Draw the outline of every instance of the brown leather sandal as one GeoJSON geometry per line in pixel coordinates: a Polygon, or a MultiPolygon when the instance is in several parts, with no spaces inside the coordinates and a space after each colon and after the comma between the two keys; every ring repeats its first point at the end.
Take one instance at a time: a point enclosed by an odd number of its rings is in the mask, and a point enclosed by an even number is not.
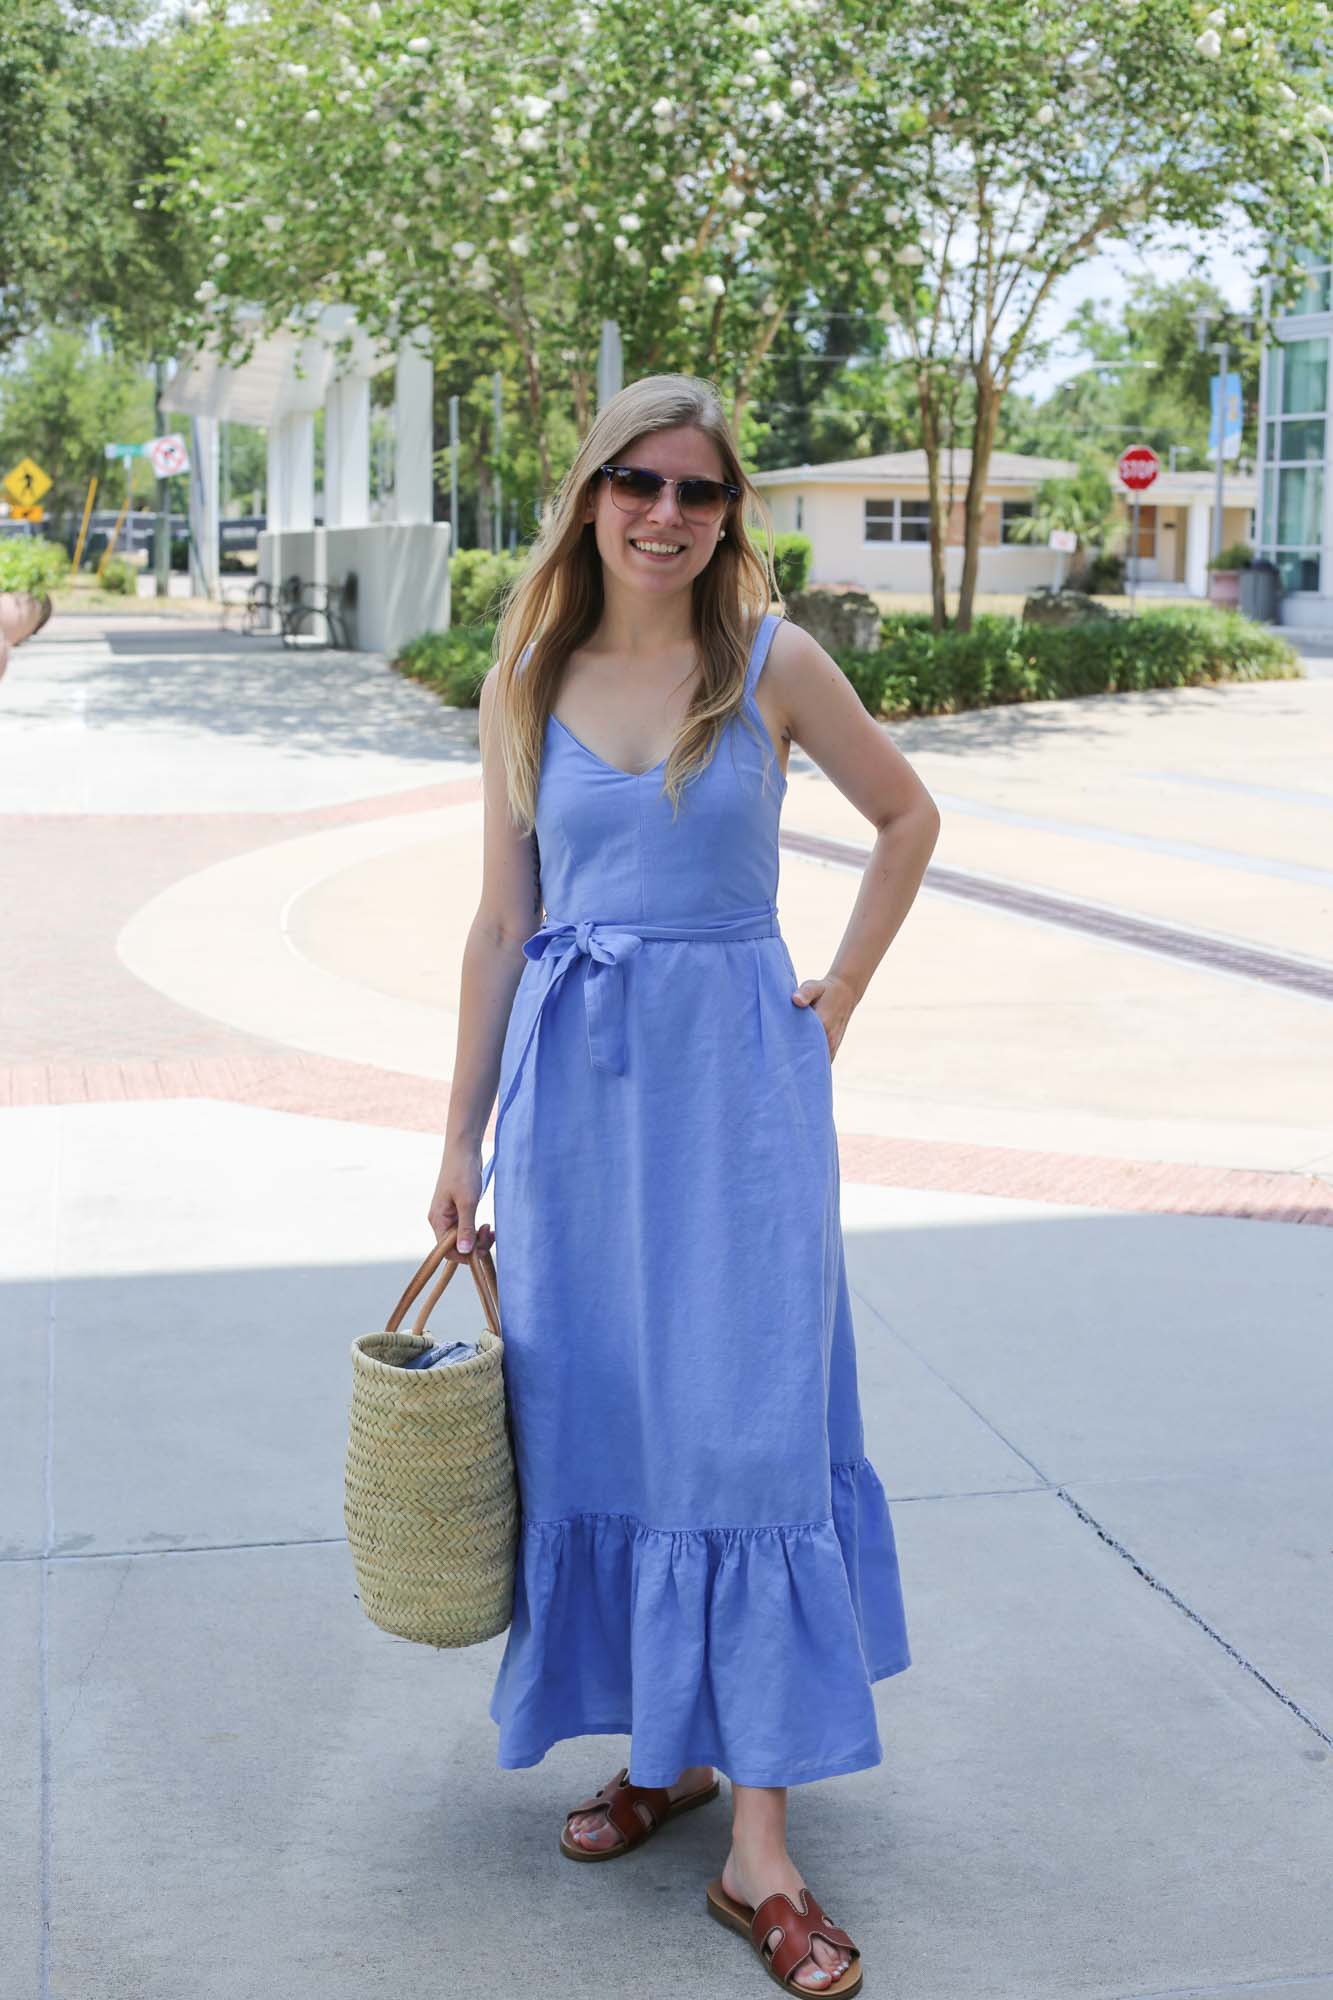
{"type": "Polygon", "coordinates": [[[710,1785],[672,1801],[667,1787],[643,1787],[628,1782],[628,1766],[622,1766],[615,1777],[591,1796],[568,1810],[560,1840],[561,1852],[577,1861],[598,1861],[619,1858],[655,1834],[666,1821],[704,1804],[719,1794],[720,1781],[715,1777],[710,1785]],[[606,1848],[585,1848],[567,1838],[570,1820],[580,1813],[604,1809],[608,1823],[614,1825],[621,1836],[620,1842],[606,1848]],[[651,1823],[646,1822],[637,1807],[646,1806],[651,1823]]]}
{"type": "Polygon", "coordinates": [[[791,1994],[846,1997],[860,1992],[863,1982],[859,1950],[846,1931],[832,1922],[807,1886],[801,1889],[801,1909],[783,1892],[775,1892],[752,1908],[727,1895],[720,1876],[707,1885],[707,1903],[710,1914],[719,1922],[747,1937],[773,1980],[791,1994]],[[844,1953],[851,1962],[838,1979],[814,1985],[798,1982],[791,1976],[811,1954],[812,1941],[817,1935],[844,1953]],[[767,1946],[767,1937],[777,1927],[782,1933],[773,1947],[767,1946]]]}

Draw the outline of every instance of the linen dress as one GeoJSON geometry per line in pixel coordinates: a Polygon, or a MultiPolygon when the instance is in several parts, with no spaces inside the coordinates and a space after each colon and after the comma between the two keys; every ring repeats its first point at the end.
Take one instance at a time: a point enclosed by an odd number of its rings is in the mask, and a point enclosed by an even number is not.
{"type": "Polygon", "coordinates": [[[512,1620],[490,1701],[501,1768],[533,1766],[557,1740],[589,1733],[630,1734],[631,1782],[665,1787],[689,1764],[713,1764],[737,1784],[785,1787],[881,1762],[871,1684],[910,1665],[893,1528],[883,1486],[864,1449],[843,1241],[828,1039],[818,1016],[789,999],[799,981],[776,917],[779,817],[787,786],[753,694],[779,618],[770,612],[755,631],[742,705],[673,814],[660,785],[666,760],[641,776],[617,769],[549,717],[535,819],[545,922],[529,939],[502,1050],[498,1112],[490,1161],[507,1392],[521,1511],[512,1620]]]}

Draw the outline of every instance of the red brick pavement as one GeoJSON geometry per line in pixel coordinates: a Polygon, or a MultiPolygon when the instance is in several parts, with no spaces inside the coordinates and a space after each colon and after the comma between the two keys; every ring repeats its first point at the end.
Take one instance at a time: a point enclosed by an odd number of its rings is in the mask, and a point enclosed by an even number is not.
{"type": "MultiPolygon", "coordinates": [[[[443,1133],[449,1084],[388,1069],[304,1053],[198,1015],[138,981],[115,957],[114,939],[131,915],[160,890],[213,863],[322,828],[424,811],[479,798],[479,779],[461,778],[405,792],[294,812],[120,816],[66,814],[0,817],[5,867],[0,873],[0,925],[6,942],[0,972],[0,1107],[175,1099],[209,1099],[406,1131],[443,1133]]],[[[1214,1215],[1333,1227],[1333,1201],[1327,1183],[1311,1176],[842,1133],[839,1156],[844,1178],[859,1183],[1154,1213],[1214,1215]]]]}

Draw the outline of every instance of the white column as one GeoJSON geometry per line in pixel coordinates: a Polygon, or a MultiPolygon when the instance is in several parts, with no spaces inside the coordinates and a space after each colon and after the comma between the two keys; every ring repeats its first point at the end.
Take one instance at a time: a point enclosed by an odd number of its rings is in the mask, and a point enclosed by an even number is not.
{"type": "Polygon", "coordinates": [[[192,549],[191,558],[195,589],[199,595],[211,598],[217,596],[219,575],[218,419],[197,415],[191,419],[191,464],[189,490],[189,509],[192,549]]]}
{"type": "Polygon", "coordinates": [[[369,524],[370,408],[370,383],[367,377],[349,374],[330,383],[325,408],[325,527],[355,527],[369,524]]]}
{"type": "Polygon", "coordinates": [[[281,419],[271,427],[269,435],[269,530],[276,532],[305,531],[314,526],[314,420],[312,412],[297,412],[281,419]]]}
{"type": "Polygon", "coordinates": [[[400,346],[396,359],[394,419],[395,457],[394,479],[395,519],[398,523],[430,523],[433,518],[433,366],[427,335],[419,335],[400,346]]]}
{"type": "Polygon", "coordinates": [[[1208,578],[1207,563],[1211,551],[1210,538],[1211,501],[1197,498],[1189,503],[1186,521],[1185,581],[1189,595],[1200,598],[1207,597],[1208,578]]]}

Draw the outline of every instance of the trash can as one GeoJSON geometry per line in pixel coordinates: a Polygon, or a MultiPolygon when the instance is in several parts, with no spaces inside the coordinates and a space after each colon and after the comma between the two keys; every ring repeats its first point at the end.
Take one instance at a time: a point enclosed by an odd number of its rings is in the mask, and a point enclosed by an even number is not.
{"type": "Polygon", "coordinates": [[[1277,616],[1279,593],[1279,574],[1276,564],[1265,558],[1259,558],[1240,572],[1239,610],[1257,622],[1274,623],[1277,616]]]}

